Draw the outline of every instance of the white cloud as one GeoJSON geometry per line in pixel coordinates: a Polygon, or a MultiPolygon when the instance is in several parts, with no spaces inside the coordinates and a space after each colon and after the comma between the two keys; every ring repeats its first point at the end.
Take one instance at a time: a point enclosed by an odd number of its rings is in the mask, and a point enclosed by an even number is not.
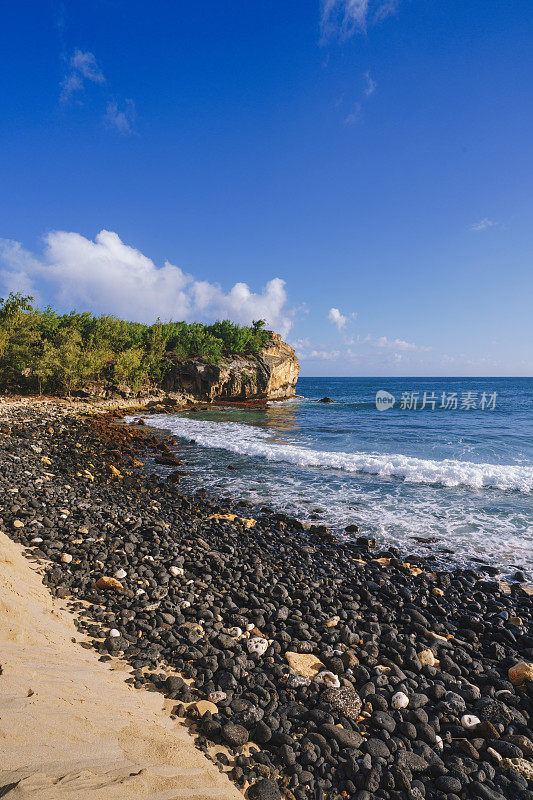
{"type": "Polygon", "coordinates": [[[498,225],[498,223],[488,218],[483,218],[471,226],[471,230],[478,232],[498,225]]]}
{"type": "Polygon", "coordinates": [[[344,119],[344,125],[352,125],[356,123],[360,118],[361,111],[362,105],[357,101],[353,106],[352,110],[344,119]]]}
{"type": "Polygon", "coordinates": [[[371,76],[369,71],[364,72],[365,86],[364,92],[366,96],[369,97],[374,93],[377,87],[377,83],[371,76]]]}
{"type": "Polygon", "coordinates": [[[419,365],[426,363],[426,354],[431,348],[416,345],[401,339],[388,340],[385,336],[376,338],[368,336],[344,339],[343,346],[336,348],[330,348],[313,342],[308,338],[301,338],[289,342],[294,348],[298,357],[302,363],[314,361],[329,362],[336,362],[349,365],[351,369],[355,367],[370,370],[369,374],[375,374],[372,370],[376,368],[380,369],[405,364],[419,365]]]}
{"type": "Polygon", "coordinates": [[[71,57],[69,61],[69,72],[65,77],[61,84],[61,92],[60,96],[61,102],[66,103],[70,101],[76,92],[83,90],[86,82],[104,83],[106,79],[99,67],[93,53],[88,51],[86,52],[76,49],[71,57]]]}
{"type": "Polygon", "coordinates": [[[107,126],[115,129],[120,133],[124,135],[128,135],[132,133],[132,127],[136,116],[134,103],[132,99],[127,99],[123,108],[121,110],[116,101],[109,101],[107,104],[106,113],[104,116],[104,121],[107,126]]]}
{"type": "Polygon", "coordinates": [[[430,350],[430,347],[422,346],[412,343],[406,341],[398,338],[391,340],[384,336],[376,338],[367,335],[365,338],[360,340],[361,343],[368,344],[373,347],[385,349],[389,349],[395,351],[409,351],[426,352],[430,350]]]}
{"type": "Polygon", "coordinates": [[[337,326],[340,331],[346,324],[348,320],[347,317],[342,314],[338,308],[332,307],[328,313],[328,318],[330,322],[337,326]]]}
{"type": "Polygon", "coordinates": [[[70,63],[71,68],[88,80],[99,83],[105,82],[105,78],[102,72],[98,66],[94,54],[88,51],[84,52],[77,49],[71,58],[70,63]]]}
{"type": "Polygon", "coordinates": [[[358,315],[354,312],[348,315],[343,315],[338,308],[331,307],[328,313],[328,320],[337,327],[339,331],[343,329],[346,325],[350,319],[355,319],[358,315]]]}
{"type": "MultiPolygon", "coordinates": [[[[349,113],[346,114],[343,121],[345,125],[349,126],[353,125],[360,120],[363,107],[362,102],[354,102],[349,113]]],[[[369,71],[363,72],[364,83],[364,94],[366,98],[369,98],[375,91],[377,87],[377,83],[371,76],[369,71]]],[[[336,104],[337,106],[342,105],[343,98],[342,96],[336,104]]]]}
{"type": "Polygon", "coordinates": [[[345,40],[357,32],[365,32],[369,22],[378,22],[396,11],[400,0],[322,0],[321,17],[321,28],[323,41],[335,35],[345,40]]]}
{"type": "Polygon", "coordinates": [[[37,258],[15,241],[0,239],[0,281],[8,291],[22,290],[34,294],[34,282],[44,282],[57,303],[70,310],[76,306],[96,312],[114,314],[132,320],[151,322],[158,317],[164,320],[184,320],[228,318],[242,324],[248,324],[254,319],[266,319],[268,326],[285,336],[291,327],[293,312],[285,308],[287,300],[284,281],[273,277],[259,293],[252,292],[246,283],[237,282],[227,294],[219,285],[195,279],[167,261],[161,268],[138,250],[123,243],[116,233],[104,230],[92,241],[77,233],[57,231],[49,233],[45,238],[44,258],[37,258]]]}
{"type": "Polygon", "coordinates": [[[341,350],[321,350],[313,349],[308,353],[307,358],[312,359],[320,360],[329,361],[337,360],[341,354],[341,350]]]}
{"type": "Polygon", "coordinates": [[[326,361],[333,361],[339,358],[341,354],[341,350],[337,349],[333,349],[329,350],[319,345],[318,346],[313,344],[308,337],[300,338],[289,342],[294,349],[298,358],[306,360],[310,359],[326,361]]]}

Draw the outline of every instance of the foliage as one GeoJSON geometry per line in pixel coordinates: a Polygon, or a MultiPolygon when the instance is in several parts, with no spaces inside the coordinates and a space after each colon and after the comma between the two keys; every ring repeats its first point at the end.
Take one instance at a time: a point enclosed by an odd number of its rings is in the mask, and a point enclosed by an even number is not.
{"type": "Polygon", "coordinates": [[[42,309],[36,308],[32,297],[11,293],[7,299],[0,299],[0,390],[26,390],[42,392],[70,392],[96,381],[127,385],[134,390],[155,385],[160,382],[172,359],[201,358],[213,364],[230,355],[257,356],[268,339],[264,320],[254,321],[251,326],[240,326],[226,320],[210,324],[156,321],[152,326],[123,320],[110,315],[95,316],[88,312],[60,314],[49,306],[42,309]]]}

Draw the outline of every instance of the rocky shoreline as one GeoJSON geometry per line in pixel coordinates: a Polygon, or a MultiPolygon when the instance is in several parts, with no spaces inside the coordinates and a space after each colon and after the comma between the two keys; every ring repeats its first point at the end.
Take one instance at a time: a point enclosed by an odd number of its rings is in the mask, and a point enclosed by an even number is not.
{"type": "Polygon", "coordinates": [[[195,723],[196,741],[252,800],[345,800],[457,800],[464,798],[533,800],[533,644],[530,588],[517,582],[503,583],[476,569],[437,570],[421,558],[405,560],[395,548],[377,552],[370,540],[341,541],[321,526],[311,527],[265,508],[251,519],[246,505],[211,499],[201,489],[192,495],[180,491],[181,460],[177,443],[138,426],[115,425],[122,413],[84,414],[67,406],[34,402],[0,406],[0,483],[3,494],[0,527],[45,565],[45,584],[79,613],[79,625],[106,661],[122,654],[132,667],[129,683],[159,691],[175,702],[174,714],[195,723]],[[142,467],[154,459],[169,473],[163,477],[142,467]]]}

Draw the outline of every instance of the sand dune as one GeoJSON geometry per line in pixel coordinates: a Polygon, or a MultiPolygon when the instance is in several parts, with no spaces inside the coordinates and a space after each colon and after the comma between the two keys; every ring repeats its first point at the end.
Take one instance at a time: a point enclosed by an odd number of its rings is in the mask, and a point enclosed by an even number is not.
{"type": "Polygon", "coordinates": [[[0,797],[39,800],[206,800],[242,800],[242,794],[195,748],[188,731],[162,711],[162,695],[132,689],[124,681],[124,674],[99,662],[97,654],[71,641],[80,637],[69,614],[61,610],[19,548],[5,534],[0,533],[0,757],[0,797]]]}

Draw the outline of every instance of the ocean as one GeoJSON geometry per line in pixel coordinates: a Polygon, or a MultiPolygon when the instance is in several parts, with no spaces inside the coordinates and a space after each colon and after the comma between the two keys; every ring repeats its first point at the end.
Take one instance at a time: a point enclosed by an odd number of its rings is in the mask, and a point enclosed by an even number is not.
{"type": "Polygon", "coordinates": [[[533,379],[485,378],[300,378],[296,387],[299,397],[254,410],[220,406],[204,411],[152,416],[149,423],[171,430],[180,440],[180,450],[189,472],[182,485],[192,490],[201,485],[215,495],[241,499],[341,531],[350,524],[359,525],[359,534],[377,538],[379,548],[395,544],[404,554],[435,555],[441,564],[494,565],[508,574],[523,568],[533,577],[533,379]],[[378,411],[376,392],[386,393],[378,411]],[[333,403],[317,402],[327,395],[333,403]]]}

